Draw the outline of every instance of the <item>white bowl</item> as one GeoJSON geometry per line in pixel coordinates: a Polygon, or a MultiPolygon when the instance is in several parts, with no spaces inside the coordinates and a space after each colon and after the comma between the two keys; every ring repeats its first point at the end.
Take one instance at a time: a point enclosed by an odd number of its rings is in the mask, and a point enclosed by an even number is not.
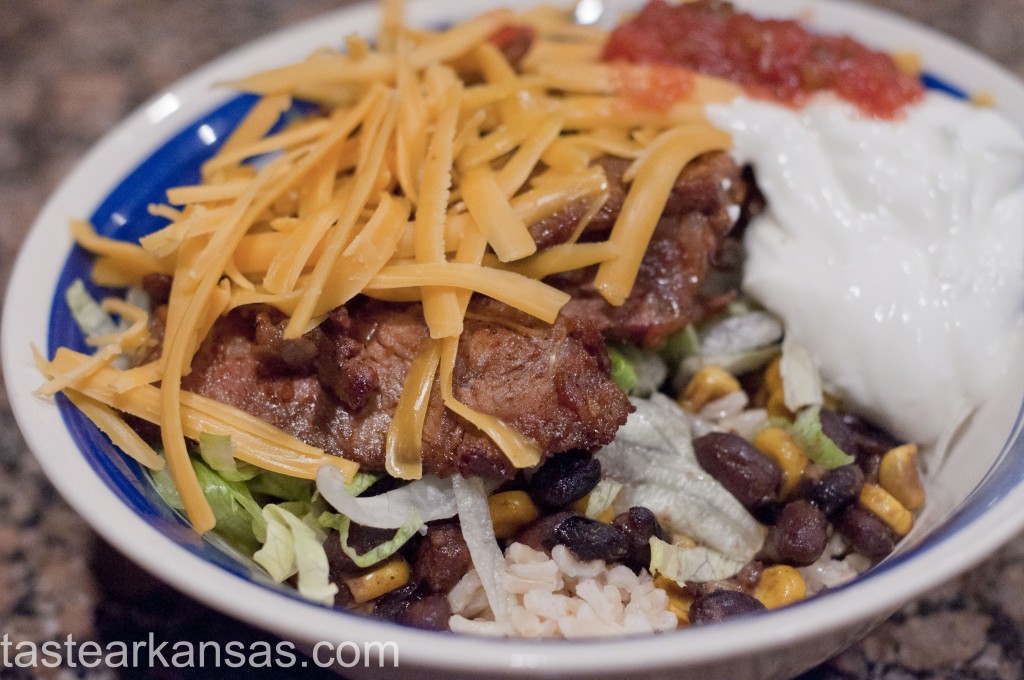
{"type": "MultiPolygon", "coordinates": [[[[645,677],[787,678],[837,653],[909,599],[976,564],[1024,527],[1024,441],[1021,437],[1022,371],[1018,365],[975,417],[945,462],[930,472],[928,506],[914,532],[889,559],[853,583],[784,610],[667,635],[586,642],[491,640],[425,632],[352,615],[303,601],[195,534],[163,505],[135,466],[126,462],[71,409],[31,396],[41,380],[31,360],[30,344],[53,351],[55,343],[75,342],[68,314],[53,302],[72,278],[86,274],[84,257],[72,251],[67,220],[91,215],[102,234],[123,226],[126,214],[133,218],[173,180],[195,166],[245,108],[245,102],[212,84],[302,58],[316,46],[333,44],[350,32],[374,33],[377,9],[362,4],[289,29],[220,58],[145,104],[98,143],[53,195],[34,224],[17,261],[4,309],[3,364],[11,405],[29,445],[55,486],[103,537],[150,571],[203,602],[311,648],[316,642],[347,643],[346,651],[373,649],[374,643],[395,642],[400,655],[396,678],[442,673],[447,677],[516,676],[527,675],[609,677],[642,671],[645,677]]],[[[997,94],[998,108],[1015,121],[1024,122],[1024,85],[991,62],[938,34],[877,10],[826,0],[748,0],[739,4],[763,13],[805,17],[818,30],[850,33],[878,49],[919,52],[927,69],[947,82],[997,94]]],[[[450,0],[413,0],[409,4],[410,23],[434,26],[510,2],[500,0],[455,3],[450,0]]],[[[346,674],[372,674],[376,668],[353,667],[346,674]]]]}

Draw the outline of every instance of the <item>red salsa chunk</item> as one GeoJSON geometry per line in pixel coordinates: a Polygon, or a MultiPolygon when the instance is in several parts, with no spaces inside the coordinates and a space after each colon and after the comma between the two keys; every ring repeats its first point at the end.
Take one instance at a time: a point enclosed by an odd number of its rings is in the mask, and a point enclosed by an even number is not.
{"type": "Polygon", "coordinates": [[[919,100],[924,89],[917,79],[901,71],[889,55],[869,49],[847,36],[814,35],[793,20],[759,20],[749,14],[735,11],[730,3],[711,0],[672,5],[661,0],[651,0],[639,14],[613,31],[603,53],[603,60],[680,65],[701,73],[730,80],[744,86],[751,95],[771,99],[795,106],[805,103],[814,92],[830,89],[869,115],[884,118],[895,117],[904,105],[919,100]]]}

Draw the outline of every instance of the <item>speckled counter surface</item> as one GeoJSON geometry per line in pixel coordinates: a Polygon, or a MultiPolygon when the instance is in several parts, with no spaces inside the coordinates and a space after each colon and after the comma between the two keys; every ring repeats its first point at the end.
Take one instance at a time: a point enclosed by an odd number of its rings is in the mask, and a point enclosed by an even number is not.
{"type": "MultiPolygon", "coordinates": [[[[185,74],[236,45],[345,3],[334,0],[0,0],[0,277],[5,285],[18,245],[46,197],[86,150],[108,129],[147,98],[185,74]]],[[[0,390],[0,632],[13,641],[61,639],[72,633],[77,640],[131,641],[153,630],[159,638],[173,640],[255,640],[263,634],[207,609],[149,577],[96,538],[79,517],[63,503],[43,477],[18,433],[4,393],[0,390]]],[[[805,676],[809,678],[1015,678],[1024,676],[1024,537],[1019,538],[970,574],[941,587],[904,608],[866,640],[805,676]]],[[[1024,0],[873,0],[875,4],[919,20],[972,45],[1024,77],[1024,0]]],[[[197,671],[58,668],[32,671],[0,668],[0,677],[207,678],[197,671]]],[[[232,677],[222,669],[208,677],[232,677]]],[[[235,677],[254,677],[254,673],[239,671],[235,677]]]]}

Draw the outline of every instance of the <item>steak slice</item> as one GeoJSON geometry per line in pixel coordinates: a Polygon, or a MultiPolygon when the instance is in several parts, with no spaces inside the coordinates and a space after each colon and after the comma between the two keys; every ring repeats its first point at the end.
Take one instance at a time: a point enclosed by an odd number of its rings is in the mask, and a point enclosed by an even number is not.
{"type": "MultiPolygon", "coordinates": [[[[622,306],[614,307],[605,302],[592,285],[595,269],[580,270],[551,277],[547,281],[574,296],[562,313],[593,320],[607,337],[649,347],[658,346],[670,335],[704,316],[706,303],[702,296],[702,287],[719,250],[727,243],[726,236],[745,217],[751,193],[740,167],[724,152],[713,152],[699,157],[685,167],[675,184],[647,249],[630,295],[622,306]]],[[[622,206],[628,188],[621,179],[630,162],[606,157],[600,161],[608,178],[610,197],[602,209],[586,228],[582,240],[600,240],[606,238],[622,206]]],[[[550,221],[543,225],[545,235],[564,233],[571,235],[577,225],[555,227],[550,221]]],[[[567,220],[580,218],[570,208],[559,214],[567,220]]]]}
{"type": "MultiPolygon", "coordinates": [[[[319,327],[297,340],[283,340],[284,316],[270,307],[252,306],[236,309],[218,321],[193,360],[191,372],[183,380],[184,389],[233,405],[333,454],[358,462],[366,471],[384,472],[384,442],[411,363],[428,334],[420,304],[385,303],[360,298],[334,311],[319,327]]],[[[539,445],[545,457],[573,449],[595,450],[610,442],[632,408],[623,392],[608,378],[609,363],[598,327],[589,319],[563,315],[553,324],[547,325],[491,299],[474,299],[469,308],[454,373],[455,397],[476,410],[496,416],[539,445]]],[[[453,474],[499,478],[513,477],[515,469],[485,434],[443,406],[436,379],[423,429],[423,472],[443,477],[453,474]]]]}

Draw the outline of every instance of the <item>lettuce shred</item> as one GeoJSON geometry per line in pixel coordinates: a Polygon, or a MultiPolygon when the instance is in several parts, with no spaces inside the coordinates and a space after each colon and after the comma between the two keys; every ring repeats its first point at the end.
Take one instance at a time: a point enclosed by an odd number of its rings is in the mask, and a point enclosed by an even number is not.
{"type": "Polygon", "coordinates": [[[262,517],[266,526],[266,539],[262,547],[253,554],[253,559],[265,569],[275,581],[280,583],[296,574],[299,594],[308,599],[325,604],[333,604],[339,586],[330,582],[328,560],[323,545],[325,537],[315,522],[300,517],[282,505],[268,504],[262,510],[262,517]]]}
{"type": "Polygon", "coordinates": [[[76,323],[87,338],[92,338],[117,332],[117,326],[109,314],[103,310],[100,304],[90,295],[81,279],[77,279],[65,290],[65,299],[69,309],[76,323]]]}
{"type": "Polygon", "coordinates": [[[361,554],[349,545],[349,532],[351,520],[344,515],[325,512],[318,518],[318,523],[321,527],[336,529],[339,533],[339,539],[342,550],[353,562],[357,566],[364,569],[380,562],[396,553],[418,530],[421,524],[418,515],[412,514],[403,526],[399,527],[391,539],[383,542],[366,552],[361,554]]]}
{"type": "Polygon", "coordinates": [[[842,451],[823,431],[820,416],[820,406],[815,405],[802,410],[797,416],[791,428],[791,433],[797,442],[814,462],[827,469],[831,469],[850,464],[855,461],[854,457],[842,451]]]}
{"type": "Polygon", "coordinates": [[[729,558],[718,552],[703,546],[683,547],[671,544],[661,540],[653,536],[649,542],[651,550],[650,570],[652,574],[661,574],[680,584],[690,581],[698,582],[728,579],[739,572],[746,562],[729,558]]]}

